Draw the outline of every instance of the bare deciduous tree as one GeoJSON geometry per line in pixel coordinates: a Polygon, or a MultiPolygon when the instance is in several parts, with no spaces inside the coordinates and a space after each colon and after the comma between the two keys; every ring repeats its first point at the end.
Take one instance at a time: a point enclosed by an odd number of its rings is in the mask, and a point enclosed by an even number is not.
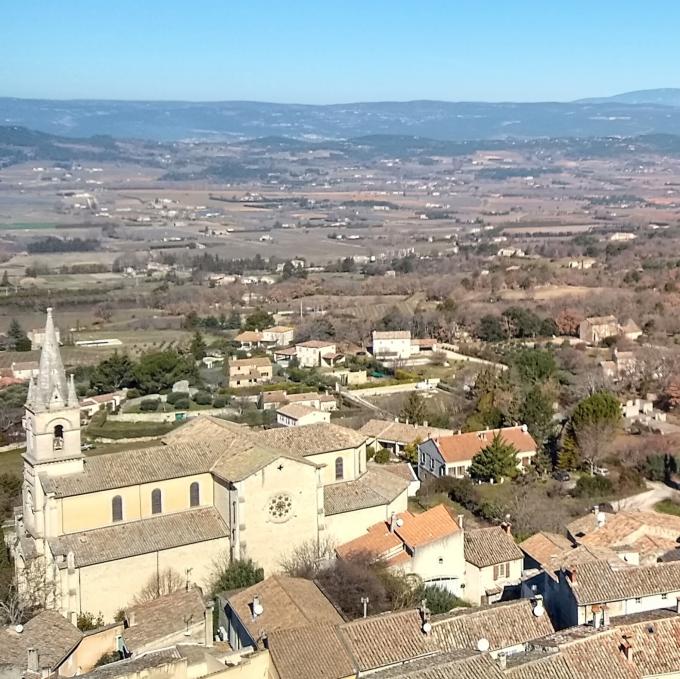
{"type": "Polygon", "coordinates": [[[22,568],[17,570],[0,601],[0,622],[5,625],[12,625],[23,624],[41,610],[45,609],[54,603],[56,594],[56,584],[47,578],[44,557],[38,557],[25,562],[22,568]]]}
{"type": "Polygon", "coordinates": [[[310,579],[316,576],[320,570],[327,566],[334,556],[335,542],[328,536],[323,536],[319,540],[313,539],[301,543],[287,555],[281,559],[280,565],[284,572],[290,576],[310,579]]]}
{"type": "Polygon", "coordinates": [[[178,572],[171,568],[167,568],[154,575],[149,578],[144,586],[134,598],[133,603],[138,605],[158,598],[165,595],[185,589],[187,585],[188,575],[185,577],[178,572]]]}

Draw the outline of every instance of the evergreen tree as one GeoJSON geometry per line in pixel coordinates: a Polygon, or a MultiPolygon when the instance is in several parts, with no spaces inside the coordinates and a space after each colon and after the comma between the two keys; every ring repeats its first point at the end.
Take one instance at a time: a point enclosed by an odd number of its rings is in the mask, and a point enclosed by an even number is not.
{"type": "Polygon", "coordinates": [[[403,404],[400,414],[400,418],[406,420],[410,423],[417,424],[422,424],[426,417],[426,412],[425,403],[422,395],[414,391],[411,391],[403,404]]]}
{"type": "Polygon", "coordinates": [[[7,334],[10,341],[10,344],[15,351],[25,352],[32,350],[31,342],[16,319],[13,319],[10,324],[7,334]]]}
{"type": "Polygon", "coordinates": [[[522,423],[526,425],[529,431],[539,445],[547,438],[552,429],[552,407],[550,401],[538,386],[533,386],[526,394],[519,408],[519,416],[522,423]]]}
{"type": "Polygon", "coordinates": [[[10,284],[7,270],[6,269],[3,273],[2,278],[0,282],[0,287],[5,288],[11,287],[10,286],[10,284]]]}
{"type": "Polygon", "coordinates": [[[90,387],[99,394],[106,393],[120,389],[124,387],[129,387],[135,384],[134,372],[135,368],[135,364],[126,353],[120,354],[116,351],[114,354],[100,362],[96,367],[90,377],[90,387]]]}
{"type": "Polygon", "coordinates": [[[513,445],[506,442],[498,431],[492,439],[491,443],[474,456],[469,471],[471,477],[478,480],[499,482],[502,478],[513,478],[517,473],[517,450],[513,445]]]}
{"type": "Polygon", "coordinates": [[[206,356],[206,343],[200,331],[196,330],[192,338],[190,345],[190,351],[193,355],[198,362],[206,356]]]}

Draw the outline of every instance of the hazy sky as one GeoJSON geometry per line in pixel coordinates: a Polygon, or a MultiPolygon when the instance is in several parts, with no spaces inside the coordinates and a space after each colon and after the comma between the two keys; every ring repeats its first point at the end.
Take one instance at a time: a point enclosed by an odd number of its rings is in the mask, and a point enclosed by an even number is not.
{"type": "Polygon", "coordinates": [[[439,0],[41,0],[0,0],[0,96],[59,98],[158,99],[219,100],[240,99],[309,103],[418,99],[471,100],[566,100],[647,88],[680,86],[680,3],[676,0],[439,0]]]}

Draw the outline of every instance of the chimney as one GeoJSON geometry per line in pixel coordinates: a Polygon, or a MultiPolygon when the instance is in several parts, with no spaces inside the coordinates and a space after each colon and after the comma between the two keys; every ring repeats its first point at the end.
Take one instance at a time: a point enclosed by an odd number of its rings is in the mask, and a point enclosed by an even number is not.
{"type": "Polygon", "coordinates": [[[423,421],[423,426],[426,427],[428,427],[428,421],[426,420],[423,421]]]}
{"type": "Polygon", "coordinates": [[[126,616],[127,625],[128,629],[129,627],[133,627],[136,623],[136,615],[134,611],[129,611],[126,616]]]}
{"type": "Polygon", "coordinates": [[[390,517],[390,521],[389,524],[390,532],[393,533],[395,532],[397,518],[397,514],[393,511],[390,517]]]}
{"type": "Polygon", "coordinates": [[[627,635],[623,635],[623,641],[621,647],[623,654],[627,661],[632,662],[633,660],[633,648],[630,642],[630,637],[627,635]]]}
{"type": "Polygon", "coordinates": [[[427,605],[426,599],[422,599],[419,610],[421,617],[421,628],[424,634],[429,635],[432,630],[432,626],[430,622],[431,612],[427,605]]]}
{"type": "Polygon", "coordinates": [[[214,636],[214,620],[213,615],[215,602],[211,600],[206,605],[204,616],[205,623],[204,640],[205,646],[208,648],[213,646],[214,636]]]}
{"type": "Polygon", "coordinates": [[[501,670],[505,672],[507,665],[507,658],[506,653],[502,652],[498,654],[497,659],[501,670]]]}
{"type": "Polygon", "coordinates": [[[680,598],[679,596],[676,600],[676,611],[680,616],[680,598]]]}
{"type": "Polygon", "coordinates": [[[32,647],[27,649],[27,670],[31,672],[38,672],[40,668],[39,667],[39,654],[38,649],[32,647]]]}
{"type": "Polygon", "coordinates": [[[460,514],[457,516],[458,525],[461,530],[463,529],[464,519],[464,515],[460,514]]]}
{"type": "Polygon", "coordinates": [[[566,573],[568,578],[571,583],[575,583],[577,578],[577,569],[576,565],[572,565],[571,567],[566,570],[566,573]]]}
{"type": "Polygon", "coordinates": [[[457,430],[457,435],[461,436],[460,435],[462,434],[462,430],[460,429],[457,430]]]}
{"type": "Polygon", "coordinates": [[[602,609],[602,625],[606,627],[610,626],[610,616],[607,604],[603,604],[602,609]]]}
{"type": "Polygon", "coordinates": [[[511,530],[512,524],[507,521],[503,521],[505,522],[501,523],[501,527],[507,535],[511,536],[512,535],[511,530]]]}

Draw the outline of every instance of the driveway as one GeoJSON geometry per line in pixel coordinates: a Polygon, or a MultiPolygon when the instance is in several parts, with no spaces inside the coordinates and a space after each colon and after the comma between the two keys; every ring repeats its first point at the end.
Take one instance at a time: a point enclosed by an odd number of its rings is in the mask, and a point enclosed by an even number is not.
{"type": "Polygon", "coordinates": [[[655,482],[647,481],[645,486],[649,489],[638,494],[612,502],[612,505],[615,510],[632,511],[654,511],[654,505],[663,500],[670,499],[680,504],[680,491],[671,488],[660,482],[655,482]]]}

